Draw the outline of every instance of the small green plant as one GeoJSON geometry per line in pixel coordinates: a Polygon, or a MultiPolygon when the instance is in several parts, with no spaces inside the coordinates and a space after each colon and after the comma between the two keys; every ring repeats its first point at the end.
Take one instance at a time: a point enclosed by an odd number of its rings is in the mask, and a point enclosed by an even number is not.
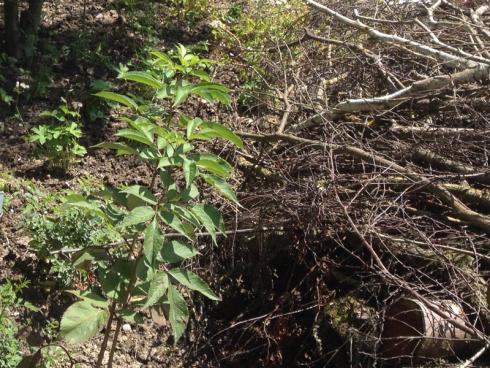
{"type": "MultiPolygon", "coordinates": [[[[63,208],[63,195],[45,194],[32,185],[24,195],[27,203],[23,213],[23,227],[29,234],[31,238],[30,245],[40,259],[45,260],[49,265],[50,281],[54,281],[57,285],[63,288],[73,287],[75,283],[80,284],[86,280],[87,273],[82,270],[74,269],[71,265],[69,254],[83,245],[90,244],[95,246],[116,240],[117,234],[110,232],[103,220],[99,217],[76,208],[63,208]]],[[[81,189],[84,190],[85,181],[81,180],[81,189]]]]}
{"type": "Polygon", "coordinates": [[[88,96],[83,103],[82,112],[84,119],[85,120],[92,123],[97,122],[103,122],[104,118],[107,114],[109,109],[107,103],[99,98],[93,95],[98,92],[105,90],[111,87],[110,83],[100,80],[96,80],[91,83],[91,92],[92,94],[88,96]]]}
{"type": "Polygon", "coordinates": [[[14,285],[9,280],[0,286],[0,368],[12,368],[16,367],[22,359],[22,354],[21,345],[16,336],[17,328],[15,323],[10,316],[14,309],[25,308],[34,311],[38,310],[31,304],[23,300],[18,296],[20,292],[28,286],[29,282],[24,280],[14,285]]]}
{"type": "Polygon", "coordinates": [[[52,167],[59,167],[66,171],[71,163],[73,163],[76,157],[82,157],[87,153],[86,148],[79,144],[79,140],[82,135],[79,122],[80,116],[79,112],[70,109],[66,101],[62,98],[62,103],[59,108],[52,111],[43,111],[40,116],[56,120],[57,124],[46,124],[32,128],[29,141],[36,144],[38,153],[46,158],[52,167]]]}
{"type": "Polygon", "coordinates": [[[16,367],[22,358],[21,347],[15,336],[16,330],[15,323],[8,317],[9,309],[16,305],[16,291],[11,283],[8,282],[0,286],[0,367],[5,368],[16,367]]]}
{"type": "Polygon", "coordinates": [[[108,344],[113,322],[116,322],[108,364],[112,366],[113,357],[123,319],[135,323],[141,322],[141,311],[162,305],[172,328],[175,344],[183,336],[190,313],[184,296],[194,290],[212,300],[220,300],[203,279],[190,270],[188,260],[199,254],[194,245],[196,231],[205,230],[216,244],[217,233],[224,233],[223,220],[219,210],[201,198],[201,190],[206,186],[215,190],[217,194],[238,205],[234,191],[226,179],[232,174],[232,168],[228,162],[213,153],[203,150],[207,143],[219,137],[242,148],[242,143],[238,136],[221,124],[183,115],[177,116],[177,107],[190,98],[199,98],[211,103],[230,103],[229,89],[213,82],[205,69],[213,63],[189,52],[184,46],[179,46],[171,56],[154,50],[146,71],[132,71],[122,68],[118,78],[138,83],[137,94],[130,96],[107,91],[97,93],[99,97],[119,103],[128,108],[125,120],[127,127],[116,132],[117,141],[99,144],[98,148],[113,149],[119,155],[134,156],[152,172],[147,185],[133,185],[106,189],[87,196],[76,194],[68,196],[66,206],[82,209],[103,219],[111,229],[118,232],[123,241],[112,246],[87,246],[72,256],[72,267],[95,271],[96,281],[93,287],[85,291],[72,290],[79,299],[64,312],[60,327],[61,337],[72,342],[87,341],[105,326],[105,333],[96,367],[100,367],[108,344]]]}
{"type": "Polygon", "coordinates": [[[170,9],[171,14],[178,16],[182,20],[186,21],[189,25],[191,27],[195,26],[199,21],[203,19],[210,14],[210,0],[171,0],[170,9]]]}
{"type": "MultiPolygon", "coordinates": [[[[14,98],[10,95],[2,88],[0,88],[0,102],[9,105],[14,101],[14,98]]],[[[1,74],[0,76],[0,83],[2,83],[6,80],[5,79],[1,74]]]]}
{"type": "MultiPolygon", "coordinates": [[[[241,69],[239,75],[241,90],[238,103],[242,108],[250,108],[267,103],[273,104],[273,100],[269,97],[274,94],[270,89],[279,79],[282,83],[282,77],[274,77],[274,71],[270,69],[270,54],[254,51],[260,49],[273,48],[301,38],[303,30],[297,24],[307,17],[308,9],[304,1],[300,0],[277,1],[258,1],[242,3],[238,2],[230,7],[217,7],[213,14],[214,19],[210,24],[213,29],[213,36],[218,40],[228,46],[223,49],[234,49],[237,42],[244,51],[241,55],[248,67],[241,69]]],[[[281,60],[283,69],[288,69],[293,58],[282,56],[281,60]]],[[[288,49],[288,53],[297,56],[295,47],[288,49]]],[[[234,62],[225,53],[222,59],[234,62]]],[[[300,59],[299,54],[296,60],[300,59]]],[[[279,54],[274,56],[279,58],[279,54]]]]}

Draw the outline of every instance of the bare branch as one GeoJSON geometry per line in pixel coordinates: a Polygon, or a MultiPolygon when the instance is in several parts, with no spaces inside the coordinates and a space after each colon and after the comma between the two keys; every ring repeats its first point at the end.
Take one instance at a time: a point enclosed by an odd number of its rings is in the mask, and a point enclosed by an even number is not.
{"type": "Polygon", "coordinates": [[[426,55],[434,57],[444,62],[449,66],[456,68],[461,66],[470,67],[474,67],[479,64],[475,62],[452,54],[444,51],[435,49],[431,47],[418,42],[400,36],[388,34],[375,29],[363,23],[358,20],[356,21],[341,14],[324,5],[321,4],[313,0],[305,0],[307,4],[318,10],[331,16],[337,20],[345,24],[353,27],[367,33],[373,37],[383,42],[392,43],[396,45],[408,46],[413,48],[422,55],[426,55]]]}

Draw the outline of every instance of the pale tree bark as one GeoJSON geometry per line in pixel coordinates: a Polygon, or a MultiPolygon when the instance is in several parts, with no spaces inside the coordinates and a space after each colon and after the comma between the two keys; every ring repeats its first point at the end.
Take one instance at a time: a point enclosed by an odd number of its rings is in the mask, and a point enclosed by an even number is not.
{"type": "MultiPolygon", "coordinates": [[[[423,97],[444,90],[471,83],[486,84],[490,81],[490,59],[479,55],[473,55],[458,48],[444,43],[426,26],[420,20],[415,20],[427,33],[438,47],[437,48],[400,36],[380,31],[360,21],[361,17],[357,15],[357,19],[355,20],[339,13],[328,7],[313,0],[304,0],[313,8],[332,17],[338,21],[368,34],[379,42],[388,43],[403,48],[407,48],[428,59],[438,60],[455,71],[450,74],[440,75],[423,79],[415,82],[410,85],[383,96],[377,96],[369,98],[349,99],[341,102],[332,108],[320,113],[323,116],[311,117],[312,122],[321,121],[321,117],[334,120],[348,113],[369,112],[383,111],[415,98],[423,97]]],[[[321,42],[332,42],[315,35],[310,31],[308,36],[321,42]]],[[[429,15],[435,9],[429,8],[429,15]]]]}

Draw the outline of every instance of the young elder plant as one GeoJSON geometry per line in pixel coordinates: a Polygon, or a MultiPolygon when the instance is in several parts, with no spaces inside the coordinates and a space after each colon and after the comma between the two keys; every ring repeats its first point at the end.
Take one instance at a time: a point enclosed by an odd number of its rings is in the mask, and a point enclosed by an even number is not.
{"type": "Polygon", "coordinates": [[[39,116],[58,121],[54,124],[45,124],[32,128],[29,141],[36,144],[38,154],[46,158],[49,166],[54,167],[59,167],[65,172],[71,163],[78,157],[82,157],[87,153],[86,148],[79,144],[79,140],[82,135],[82,131],[80,127],[80,116],[79,112],[69,108],[66,100],[62,98],[62,102],[58,109],[51,111],[44,111],[39,116]]]}
{"type": "Polygon", "coordinates": [[[81,343],[96,335],[102,328],[106,327],[97,365],[101,365],[107,347],[112,324],[116,322],[108,366],[112,365],[113,355],[123,320],[137,323],[141,321],[140,312],[161,305],[166,313],[176,342],[182,337],[189,317],[188,306],[183,294],[188,295],[192,289],[212,300],[221,300],[200,277],[184,266],[183,262],[199,254],[193,243],[196,231],[207,231],[215,244],[217,235],[224,232],[223,218],[217,208],[201,200],[200,192],[204,186],[213,188],[219,195],[238,205],[234,191],[226,180],[232,173],[232,166],[223,159],[209,152],[198,151],[194,144],[199,141],[209,142],[217,138],[226,140],[241,148],[242,143],[238,136],[221,124],[183,115],[176,117],[176,108],[192,96],[211,102],[230,103],[229,89],[220,84],[212,83],[206,70],[213,62],[190,53],[180,44],[172,55],[153,51],[146,71],[129,71],[122,67],[118,79],[137,83],[136,93],[130,96],[107,91],[96,93],[99,97],[125,106],[127,114],[123,119],[128,125],[116,133],[118,141],[99,144],[99,148],[116,150],[117,155],[133,156],[146,165],[151,173],[148,185],[134,185],[117,188],[108,188],[86,197],[76,194],[67,197],[67,205],[78,207],[102,217],[121,237],[121,245],[109,247],[88,246],[73,256],[73,267],[96,270],[97,282],[91,290],[71,292],[80,299],[68,308],[62,318],[60,328],[61,336],[68,341],[81,343]],[[170,232],[179,237],[165,237],[170,232]]]}

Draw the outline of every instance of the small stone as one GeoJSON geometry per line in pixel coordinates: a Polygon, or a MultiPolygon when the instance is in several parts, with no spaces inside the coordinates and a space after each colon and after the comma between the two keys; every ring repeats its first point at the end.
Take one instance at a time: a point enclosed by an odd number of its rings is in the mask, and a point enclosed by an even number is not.
{"type": "Polygon", "coordinates": [[[130,324],[125,324],[122,326],[122,330],[127,333],[127,332],[131,332],[132,329],[130,324]]]}

